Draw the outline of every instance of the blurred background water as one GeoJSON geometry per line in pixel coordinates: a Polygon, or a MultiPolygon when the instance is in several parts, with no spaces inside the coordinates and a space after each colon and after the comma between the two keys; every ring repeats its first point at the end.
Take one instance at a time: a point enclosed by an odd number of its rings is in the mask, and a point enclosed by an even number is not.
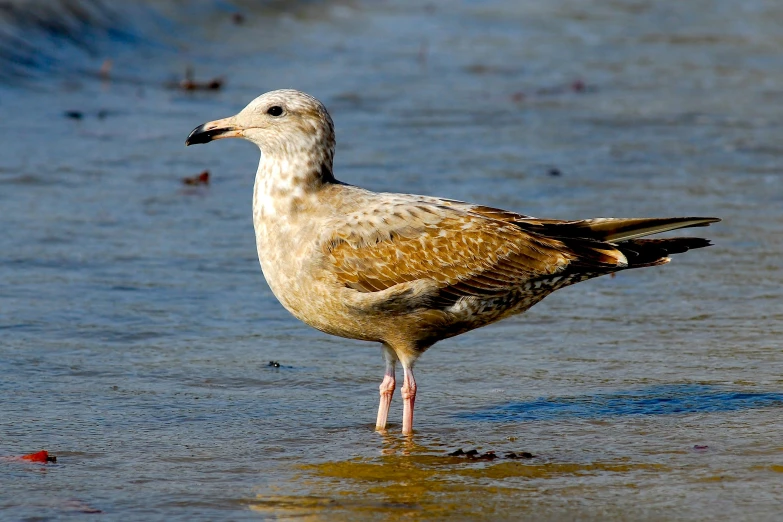
{"type": "Polygon", "coordinates": [[[782,247],[783,207],[783,4],[767,0],[666,2],[638,0],[442,2],[324,2],[29,0],[0,5],[0,226],[0,455],[12,457],[47,448],[58,462],[41,466],[0,459],[0,519],[36,521],[91,514],[111,520],[346,519],[448,518],[624,520],[779,520],[783,502],[782,247]],[[373,432],[382,362],[377,346],[325,336],[294,320],[270,294],[257,263],[249,205],[258,152],[251,144],[232,140],[185,150],[184,138],[199,123],[233,114],[262,91],[295,87],[322,99],[338,127],[337,177],[376,190],[433,194],[549,217],[716,215],[725,221],[702,231],[716,246],[677,257],[671,265],[594,280],[557,292],[528,313],[436,345],[418,362],[417,433],[411,440],[398,435],[401,403],[396,395],[388,434],[373,432]],[[458,448],[497,452],[497,461],[447,456],[458,448]],[[181,181],[208,168],[211,184],[192,186],[181,181]],[[221,88],[185,90],[184,79],[221,88]],[[533,459],[505,460],[507,452],[531,452],[533,459]]]}

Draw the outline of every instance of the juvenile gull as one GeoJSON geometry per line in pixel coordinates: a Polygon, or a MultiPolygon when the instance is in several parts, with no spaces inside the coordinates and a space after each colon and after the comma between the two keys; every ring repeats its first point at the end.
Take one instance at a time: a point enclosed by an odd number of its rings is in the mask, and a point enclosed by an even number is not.
{"type": "Polygon", "coordinates": [[[663,218],[601,218],[571,221],[539,219],[499,209],[429,196],[373,192],[335,180],[333,173],[335,139],[333,123],[325,107],[317,99],[296,90],[277,90],[261,95],[235,116],[206,123],[193,130],[186,140],[187,145],[205,143],[221,138],[240,137],[257,144],[262,153],[254,184],[253,215],[258,255],[267,283],[282,305],[300,320],[324,332],[343,337],[381,343],[386,366],[376,426],[384,430],[395,385],[396,362],[404,368],[402,433],[411,433],[417,387],[412,370],[416,359],[434,343],[527,310],[553,291],[584,280],[626,269],[668,264],[670,255],[711,244],[703,238],[638,239],[648,235],[688,227],[706,226],[720,219],[707,217],[663,218]]]}

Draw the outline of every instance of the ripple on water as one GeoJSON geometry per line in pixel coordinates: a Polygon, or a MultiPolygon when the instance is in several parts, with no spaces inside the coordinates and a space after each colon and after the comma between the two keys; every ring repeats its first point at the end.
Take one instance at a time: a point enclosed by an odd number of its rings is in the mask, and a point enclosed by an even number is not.
{"type": "Polygon", "coordinates": [[[732,390],[721,387],[705,385],[684,384],[678,385],[652,386],[648,388],[575,397],[561,397],[522,402],[512,402],[493,406],[483,410],[460,413],[456,417],[472,420],[495,421],[533,421],[575,418],[596,418],[635,415],[668,415],[707,412],[727,412],[747,409],[771,407],[779,408],[783,407],[783,393],[773,392],[752,392],[732,390]]]}

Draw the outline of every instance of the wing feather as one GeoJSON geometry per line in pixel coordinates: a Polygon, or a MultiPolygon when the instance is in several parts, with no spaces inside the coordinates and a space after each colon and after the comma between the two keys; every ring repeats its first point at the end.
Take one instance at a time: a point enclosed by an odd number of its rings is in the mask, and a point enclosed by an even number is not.
{"type": "Polygon", "coordinates": [[[484,215],[448,205],[436,205],[419,202],[415,205],[397,205],[391,213],[384,212],[384,218],[351,221],[351,227],[334,227],[340,231],[324,238],[323,242],[327,267],[341,284],[361,292],[379,292],[402,283],[424,279],[434,282],[443,291],[459,296],[487,296],[501,294],[528,281],[562,272],[574,261],[606,270],[625,265],[625,256],[610,244],[590,240],[564,241],[558,238],[550,238],[523,229],[512,222],[496,218],[496,216],[521,216],[491,209],[484,215]]]}

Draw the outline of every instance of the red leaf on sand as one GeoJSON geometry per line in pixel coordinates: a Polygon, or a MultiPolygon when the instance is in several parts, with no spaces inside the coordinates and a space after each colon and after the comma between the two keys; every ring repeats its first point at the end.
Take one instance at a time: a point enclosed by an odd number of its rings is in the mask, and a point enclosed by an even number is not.
{"type": "Polygon", "coordinates": [[[205,170],[197,176],[183,178],[182,182],[187,185],[209,185],[209,179],[210,175],[208,170],[205,170]]]}
{"type": "Polygon", "coordinates": [[[39,462],[43,463],[50,462],[56,462],[56,457],[52,456],[49,456],[48,452],[44,450],[37,452],[28,454],[19,458],[22,460],[33,462],[39,462]]]}

